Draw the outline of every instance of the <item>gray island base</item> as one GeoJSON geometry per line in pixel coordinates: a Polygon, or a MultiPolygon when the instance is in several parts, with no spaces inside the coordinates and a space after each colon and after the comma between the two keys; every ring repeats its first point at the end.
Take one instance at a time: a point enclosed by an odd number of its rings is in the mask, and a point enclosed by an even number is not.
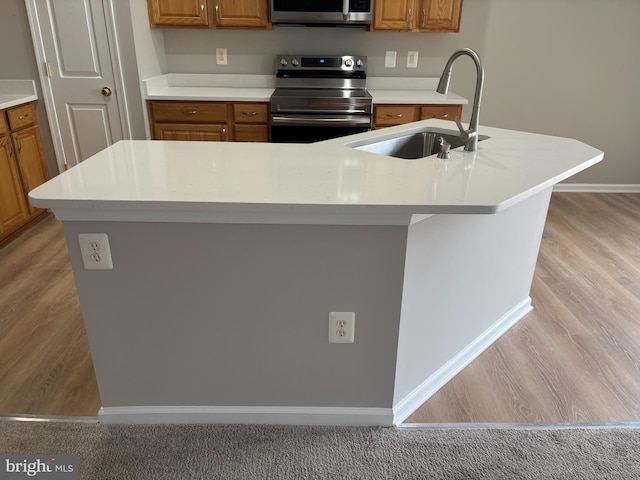
{"type": "MultiPolygon", "coordinates": [[[[51,207],[63,224],[101,397],[100,421],[104,423],[255,423],[325,425],[393,425],[401,422],[532,308],[529,293],[553,184],[601,160],[602,152],[571,140],[485,128],[492,138],[482,142],[470,165],[466,152],[453,152],[444,177],[434,157],[403,162],[347,147],[345,138],[312,145],[195,145],[178,142],[120,142],[30,193],[33,204],[51,207]],[[106,233],[114,268],[105,270],[85,270],[77,237],[84,233],[106,233]],[[355,342],[328,343],[329,312],[355,312],[355,342]],[[513,173],[511,187],[485,185],[491,168],[497,177],[513,173]],[[509,142],[511,134],[524,138],[528,157],[509,142]],[[529,162],[538,162],[538,177],[529,162]],[[555,158],[547,158],[551,142],[555,158]]],[[[383,134],[371,132],[350,137],[349,141],[383,134]]]]}

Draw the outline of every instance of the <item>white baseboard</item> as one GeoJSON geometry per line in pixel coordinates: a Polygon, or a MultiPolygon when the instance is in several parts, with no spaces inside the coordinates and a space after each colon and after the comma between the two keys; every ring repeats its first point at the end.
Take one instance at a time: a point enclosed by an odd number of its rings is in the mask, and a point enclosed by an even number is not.
{"type": "Polygon", "coordinates": [[[391,408],[352,408],[330,407],[278,407],[216,406],[132,406],[130,407],[102,407],[98,414],[100,423],[109,424],[257,424],[335,426],[393,426],[393,412],[391,408]]]}
{"type": "Polygon", "coordinates": [[[559,183],[554,186],[553,191],[556,192],[574,192],[597,193],[640,193],[640,184],[589,184],[567,183],[559,183]]]}
{"type": "Polygon", "coordinates": [[[393,408],[393,424],[397,425],[401,423],[451,379],[522,318],[533,309],[530,297],[526,297],[471,343],[401,400],[393,408]]]}

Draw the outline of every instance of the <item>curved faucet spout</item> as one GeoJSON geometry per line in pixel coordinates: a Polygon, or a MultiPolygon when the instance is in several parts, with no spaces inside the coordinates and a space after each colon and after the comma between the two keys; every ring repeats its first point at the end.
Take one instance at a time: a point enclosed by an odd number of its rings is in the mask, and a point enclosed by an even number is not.
{"type": "Polygon", "coordinates": [[[466,139],[465,150],[474,152],[477,151],[478,137],[479,116],[484,80],[484,72],[479,55],[473,50],[469,48],[463,48],[453,53],[447,62],[442,74],[436,91],[441,94],[445,94],[448,92],[453,63],[461,56],[465,55],[470,57],[475,63],[477,72],[475,92],[471,117],[468,130],[464,131],[458,121],[458,126],[461,132],[461,138],[466,139]]]}

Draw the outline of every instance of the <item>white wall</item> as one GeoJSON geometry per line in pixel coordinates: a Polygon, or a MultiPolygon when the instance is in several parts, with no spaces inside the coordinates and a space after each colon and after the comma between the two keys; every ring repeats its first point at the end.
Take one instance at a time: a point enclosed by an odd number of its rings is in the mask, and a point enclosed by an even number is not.
{"type": "MultiPolygon", "coordinates": [[[[482,53],[487,76],[481,122],[491,125],[576,138],[605,151],[604,161],[574,177],[572,181],[585,183],[640,184],[640,162],[634,143],[636,120],[640,107],[640,63],[637,48],[640,43],[640,2],[632,0],[466,0],[466,22],[471,20],[468,14],[479,8],[490,9],[482,53]]],[[[466,29],[462,36],[468,36],[466,29]]]]}
{"type": "MultiPolygon", "coordinates": [[[[371,76],[439,76],[447,58],[455,49],[466,46],[476,49],[483,59],[486,75],[481,124],[577,138],[605,151],[605,161],[569,180],[580,183],[640,184],[640,165],[632,143],[636,112],[640,111],[640,95],[636,92],[640,81],[640,63],[635,49],[640,42],[640,30],[636,27],[640,14],[640,2],[632,0],[465,0],[460,34],[368,32],[360,29],[342,29],[277,27],[272,31],[233,31],[164,29],[164,50],[167,72],[220,73],[271,73],[274,69],[274,56],[279,53],[323,53],[352,52],[368,56],[371,76]],[[383,66],[385,50],[397,50],[398,68],[389,70],[383,66]],[[408,50],[419,50],[419,66],[416,70],[404,67],[408,50]],[[228,66],[216,66],[215,47],[227,47],[229,58],[228,66]]],[[[475,78],[471,62],[461,59],[454,68],[452,90],[470,99],[473,95],[475,78]]]]}

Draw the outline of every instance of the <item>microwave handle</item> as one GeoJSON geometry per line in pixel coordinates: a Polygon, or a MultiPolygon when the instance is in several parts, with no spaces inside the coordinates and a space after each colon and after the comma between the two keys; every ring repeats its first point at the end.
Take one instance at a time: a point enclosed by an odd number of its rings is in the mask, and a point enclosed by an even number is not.
{"type": "Polygon", "coordinates": [[[342,11],[344,19],[347,20],[347,19],[349,15],[349,0],[343,0],[343,9],[342,11]]]}

